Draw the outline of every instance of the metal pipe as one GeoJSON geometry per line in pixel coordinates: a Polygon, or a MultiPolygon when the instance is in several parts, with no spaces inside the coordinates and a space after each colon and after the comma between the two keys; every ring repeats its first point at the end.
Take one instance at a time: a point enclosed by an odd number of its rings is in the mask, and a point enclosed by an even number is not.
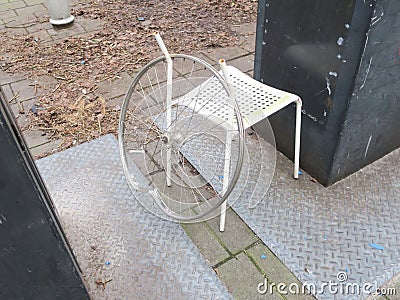
{"type": "Polygon", "coordinates": [[[50,17],[49,22],[54,25],[65,25],[73,22],[74,21],[74,17],[70,12],[70,8],[69,1],[67,0],[46,0],[46,5],[48,9],[50,17]]]}
{"type": "MultiPolygon", "coordinates": [[[[172,85],[173,67],[173,63],[168,51],[158,31],[153,33],[158,44],[166,59],[167,63],[167,89],[166,106],[167,104],[166,113],[166,130],[168,134],[171,128],[172,120],[171,106],[172,100],[172,85]]],[[[167,163],[166,170],[167,175],[166,177],[167,187],[171,186],[171,180],[172,166],[171,157],[172,151],[171,146],[167,143],[167,158],[166,165],[167,163]]]]}
{"type": "Polygon", "coordinates": [[[296,127],[295,135],[294,164],[294,178],[298,180],[299,174],[299,167],[300,145],[301,125],[301,116],[302,102],[300,98],[299,99],[295,101],[296,105],[296,123],[295,127],[296,127]]]}
{"type": "Polygon", "coordinates": [[[158,44],[168,63],[168,61],[172,61],[171,57],[159,33],[157,31],[153,33],[158,44]]]}
{"type": "MultiPolygon", "coordinates": [[[[232,130],[231,132],[230,128],[233,128],[234,108],[235,94],[234,89],[231,83],[228,70],[226,63],[224,59],[220,59],[219,64],[224,77],[228,85],[230,101],[228,111],[228,128],[226,136],[226,140],[224,161],[223,182],[222,195],[226,193],[229,183],[230,164],[231,156],[232,130]]],[[[225,229],[226,214],[227,204],[227,200],[221,204],[220,230],[222,233],[225,229]]]]}

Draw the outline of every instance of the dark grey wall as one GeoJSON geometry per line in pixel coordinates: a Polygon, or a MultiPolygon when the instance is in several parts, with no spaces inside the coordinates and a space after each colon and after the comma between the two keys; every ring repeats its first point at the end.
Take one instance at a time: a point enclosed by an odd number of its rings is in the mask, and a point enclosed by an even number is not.
{"type": "Polygon", "coordinates": [[[81,279],[79,271],[55,214],[50,197],[47,192],[13,118],[7,106],[0,87],[0,229],[0,299],[89,299],[88,295],[81,279]]]}
{"type": "MultiPolygon", "coordinates": [[[[329,185],[361,168],[399,146],[400,138],[396,133],[399,123],[399,100],[396,83],[399,77],[399,34],[399,1],[349,0],[326,1],[320,0],[297,1],[293,0],[259,0],[255,68],[255,78],[267,84],[296,93],[302,97],[304,105],[302,121],[301,166],[324,185],[329,185]]],[[[294,116],[294,107],[289,107],[268,118],[276,134],[276,142],[278,149],[289,157],[293,158],[294,116]]],[[[255,127],[262,134],[264,125],[262,122],[255,127]]]]}
{"type": "Polygon", "coordinates": [[[376,5],[370,28],[367,34],[368,39],[365,50],[362,56],[360,68],[355,81],[354,90],[342,125],[341,134],[328,183],[332,183],[356,171],[400,146],[400,19],[400,1],[379,0],[376,5]]]}

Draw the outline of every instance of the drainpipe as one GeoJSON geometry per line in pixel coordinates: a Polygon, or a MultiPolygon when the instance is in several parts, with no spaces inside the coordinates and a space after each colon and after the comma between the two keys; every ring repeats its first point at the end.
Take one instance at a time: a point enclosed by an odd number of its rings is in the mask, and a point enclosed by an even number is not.
{"type": "Polygon", "coordinates": [[[47,7],[49,12],[50,16],[49,22],[54,25],[65,25],[73,22],[75,17],[71,15],[70,10],[69,1],[67,0],[46,0],[47,7]]]}

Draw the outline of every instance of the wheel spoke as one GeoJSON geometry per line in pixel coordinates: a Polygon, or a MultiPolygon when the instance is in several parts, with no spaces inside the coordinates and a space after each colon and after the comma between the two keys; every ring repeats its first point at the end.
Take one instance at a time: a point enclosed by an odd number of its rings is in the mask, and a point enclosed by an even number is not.
{"type": "MultiPolygon", "coordinates": [[[[171,55],[173,60],[172,96],[172,118],[170,126],[166,127],[166,98],[167,86],[164,84],[167,78],[167,64],[164,56],[156,59],[143,68],[134,79],[122,105],[119,135],[124,171],[126,176],[133,180],[134,184],[127,180],[132,189],[149,192],[157,189],[157,193],[151,193],[162,211],[162,217],[187,222],[192,222],[209,214],[225,201],[237,180],[240,172],[243,153],[243,134],[241,126],[224,126],[228,122],[217,115],[229,98],[227,86],[217,71],[205,62],[187,55],[171,55]],[[219,174],[223,174],[224,154],[226,145],[224,135],[230,130],[239,141],[234,143],[236,149],[230,149],[230,163],[232,172],[229,178],[229,190],[224,195],[210,189],[221,186],[222,181],[219,174]],[[168,162],[172,168],[171,187],[167,186],[166,179],[168,162]],[[132,164],[137,166],[143,174],[139,177],[131,168],[132,164]],[[171,149],[171,162],[166,161],[166,149],[171,149]],[[148,181],[143,184],[143,177],[148,181]]],[[[157,208],[153,211],[149,203],[142,204],[154,213],[159,214],[157,208]]],[[[234,113],[235,122],[239,122],[239,112],[234,113]]]]}

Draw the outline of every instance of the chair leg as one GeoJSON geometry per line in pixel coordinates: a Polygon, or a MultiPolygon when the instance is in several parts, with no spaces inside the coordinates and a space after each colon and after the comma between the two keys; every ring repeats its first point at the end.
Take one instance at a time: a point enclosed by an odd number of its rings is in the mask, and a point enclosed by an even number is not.
{"type": "Polygon", "coordinates": [[[300,98],[296,101],[296,122],[295,135],[294,164],[294,178],[298,180],[299,172],[299,167],[300,145],[301,125],[301,116],[302,102],[300,98]]]}
{"type": "Polygon", "coordinates": [[[227,204],[225,200],[221,205],[220,223],[220,232],[224,232],[225,228],[226,216],[226,212],[227,204]]]}
{"type": "MultiPolygon", "coordinates": [[[[226,135],[226,140],[224,162],[223,184],[222,191],[222,196],[226,193],[229,183],[230,165],[231,153],[232,135],[232,131],[228,129],[226,135]]],[[[233,129],[234,113],[234,109],[235,93],[232,85],[230,79],[228,71],[226,67],[226,63],[224,59],[220,59],[219,64],[224,77],[228,85],[230,94],[230,105],[229,112],[228,123],[233,129]]],[[[221,204],[220,226],[220,230],[222,233],[225,229],[226,212],[227,204],[227,200],[221,204]]]]}
{"type": "MultiPolygon", "coordinates": [[[[232,134],[230,130],[227,131],[227,132],[225,149],[223,179],[222,196],[226,193],[228,187],[229,181],[230,168],[231,152],[232,134]]],[[[227,206],[227,201],[224,201],[221,205],[220,226],[220,230],[222,233],[225,229],[226,210],[227,206]]]]}
{"type": "MultiPolygon", "coordinates": [[[[167,90],[166,103],[167,107],[166,114],[166,127],[167,134],[170,130],[172,119],[171,112],[172,92],[172,88],[173,62],[171,57],[158,31],[153,33],[153,34],[158,44],[166,59],[167,63],[167,90]]],[[[172,151],[170,146],[168,145],[166,153],[166,182],[168,187],[172,186],[171,185],[171,180],[172,164],[171,159],[172,151]]]]}
{"type": "MultiPolygon", "coordinates": [[[[231,157],[230,153],[231,149],[231,142],[232,138],[230,132],[227,133],[227,134],[224,164],[223,184],[222,191],[222,195],[224,195],[225,194],[228,187],[229,180],[230,166],[230,161],[231,157]]],[[[221,204],[220,226],[220,232],[222,232],[225,230],[226,212],[227,204],[227,200],[221,204]]]]}
{"type": "MultiPolygon", "coordinates": [[[[167,60],[167,96],[166,103],[167,107],[166,114],[166,124],[167,128],[166,130],[169,134],[172,121],[171,103],[172,101],[172,84],[173,64],[171,59],[167,60]]],[[[171,185],[172,161],[171,163],[172,150],[169,144],[167,148],[166,159],[166,182],[168,187],[172,186],[171,185]]]]}

